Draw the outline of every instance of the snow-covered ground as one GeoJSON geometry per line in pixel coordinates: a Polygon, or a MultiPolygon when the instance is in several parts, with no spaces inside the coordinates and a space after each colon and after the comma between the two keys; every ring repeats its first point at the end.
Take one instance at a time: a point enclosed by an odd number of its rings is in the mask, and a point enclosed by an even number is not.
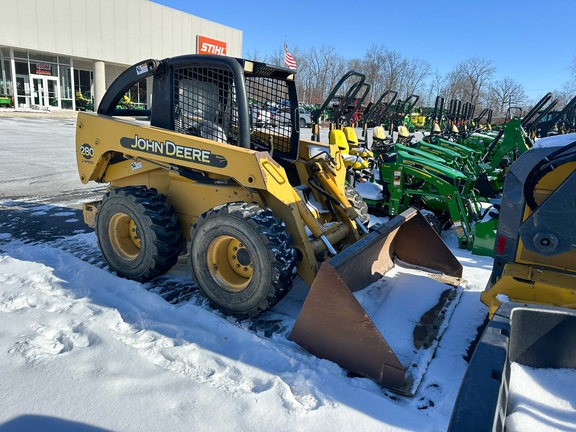
{"type": "MultiPolygon", "coordinates": [[[[79,202],[102,191],[95,185],[82,186],[77,176],[74,155],[74,120],[0,118],[0,377],[3,391],[0,395],[0,431],[353,431],[445,431],[467,364],[464,358],[488,309],[479,300],[491,271],[492,260],[458,249],[455,233],[448,231],[443,236],[464,267],[464,278],[469,280],[434,357],[414,398],[399,396],[368,379],[348,376],[347,372],[334,363],[314,357],[287,338],[308,289],[299,278],[286,298],[256,321],[237,322],[211,309],[193,288],[183,259],[166,275],[144,285],[113,275],[101,258],[94,233],[83,225],[79,202]]],[[[385,276],[388,289],[403,289],[408,276],[397,274],[385,276]]]]}

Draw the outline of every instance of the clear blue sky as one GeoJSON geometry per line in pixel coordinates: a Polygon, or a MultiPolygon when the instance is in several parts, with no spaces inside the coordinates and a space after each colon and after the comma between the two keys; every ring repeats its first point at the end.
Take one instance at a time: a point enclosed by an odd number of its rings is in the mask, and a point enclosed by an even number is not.
{"type": "Polygon", "coordinates": [[[243,31],[243,55],[258,49],[262,54],[272,53],[283,46],[285,31],[289,48],[296,46],[303,51],[310,47],[333,46],[337,52],[346,58],[361,58],[371,44],[383,44],[386,48],[401,52],[405,58],[419,57],[428,61],[443,74],[450,71],[457,63],[470,57],[481,57],[493,60],[497,68],[495,79],[509,77],[524,85],[528,97],[535,98],[561,87],[570,77],[569,67],[576,54],[576,38],[574,22],[576,15],[576,0],[395,0],[369,0],[357,1],[327,0],[322,2],[298,0],[281,1],[225,0],[214,1],[180,0],[152,0],[157,3],[243,31]]]}

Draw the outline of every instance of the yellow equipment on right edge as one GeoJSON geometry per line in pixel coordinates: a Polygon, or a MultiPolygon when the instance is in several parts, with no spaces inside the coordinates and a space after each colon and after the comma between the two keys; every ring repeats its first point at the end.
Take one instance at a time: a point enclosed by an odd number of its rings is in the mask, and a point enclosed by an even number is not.
{"type": "Polygon", "coordinates": [[[524,303],[548,305],[576,309],[576,133],[540,139],[535,145],[512,164],[506,178],[497,230],[493,271],[487,287],[480,297],[489,307],[490,318],[503,302],[510,301],[524,303]]]}

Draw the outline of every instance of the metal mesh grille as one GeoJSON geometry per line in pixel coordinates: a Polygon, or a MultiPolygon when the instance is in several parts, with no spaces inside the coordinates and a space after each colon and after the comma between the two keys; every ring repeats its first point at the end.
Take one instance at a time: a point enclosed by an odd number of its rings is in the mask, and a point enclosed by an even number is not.
{"type": "Polygon", "coordinates": [[[235,93],[233,83],[232,73],[224,69],[193,67],[174,70],[174,97],[175,121],[174,128],[176,132],[189,134],[224,143],[237,144],[237,108],[235,102],[235,93]]]}
{"type": "MultiPolygon", "coordinates": [[[[252,107],[252,120],[253,126],[252,141],[261,140],[268,140],[272,137],[272,145],[275,150],[286,153],[290,153],[290,140],[292,128],[288,88],[285,81],[276,79],[261,77],[247,77],[246,82],[246,88],[249,101],[252,107]]],[[[269,142],[265,143],[269,148],[269,142]]]]}
{"type": "MultiPolygon", "coordinates": [[[[186,67],[174,70],[174,130],[180,133],[189,134],[216,141],[238,146],[238,106],[232,72],[223,68],[186,67]]],[[[246,77],[246,90],[251,107],[252,127],[250,140],[252,148],[258,150],[275,150],[286,153],[290,153],[290,140],[292,128],[290,111],[288,102],[289,98],[288,87],[284,81],[276,79],[260,77],[246,77]]]]}

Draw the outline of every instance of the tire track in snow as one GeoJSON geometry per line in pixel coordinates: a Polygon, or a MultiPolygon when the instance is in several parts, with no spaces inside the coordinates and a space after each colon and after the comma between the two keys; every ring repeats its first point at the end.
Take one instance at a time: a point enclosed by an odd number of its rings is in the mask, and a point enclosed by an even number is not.
{"type": "MultiPolygon", "coordinates": [[[[66,252],[44,245],[31,245],[15,242],[8,246],[10,256],[3,256],[0,262],[2,293],[0,300],[0,312],[17,312],[24,309],[34,309],[48,318],[29,329],[25,338],[14,345],[10,352],[32,363],[44,362],[97,344],[103,331],[155,365],[185,376],[195,381],[223,389],[230,394],[256,394],[270,392],[282,400],[285,407],[292,410],[311,410],[326,406],[334,406],[334,402],[320,391],[313,382],[318,376],[308,356],[297,352],[297,348],[263,339],[247,329],[190,302],[179,306],[174,306],[141,290],[141,284],[123,279],[79,261],[66,252]],[[19,286],[24,286],[16,302],[14,293],[19,286]]],[[[313,364],[319,359],[311,358],[313,364]]]]}

